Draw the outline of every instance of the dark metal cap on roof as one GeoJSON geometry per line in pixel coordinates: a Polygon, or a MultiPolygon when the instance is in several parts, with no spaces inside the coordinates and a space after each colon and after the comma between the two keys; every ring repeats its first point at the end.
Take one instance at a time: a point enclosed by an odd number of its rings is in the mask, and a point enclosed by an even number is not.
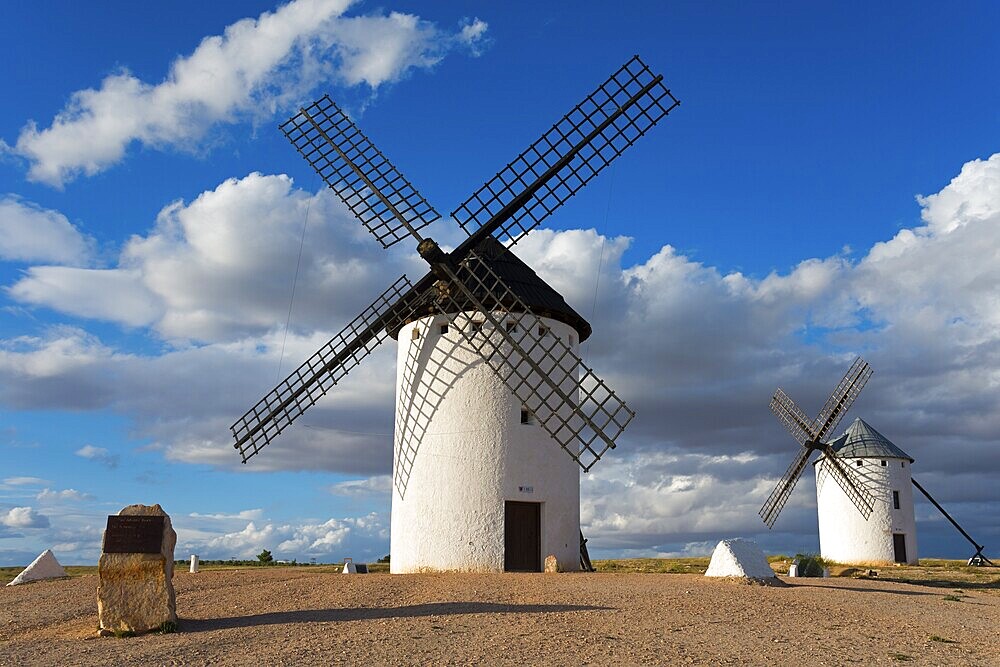
{"type": "Polygon", "coordinates": [[[911,463],[915,460],[863,420],[858,418],[848,428],[844,434],[830,444],[839,457],[847,459],[860,458],[893,458],[908,459],[911,463]]]}
{"type": "MultiPolygon", "coordinates": [[[[550,318],[564,323],[574,328],[579,334],[581,343],[591,336],[592,330],[591,325],[569,305],[561,295],[538,276],[532,269],[492,236],[487,236],[475,251],[535,315],[550,318]]],[[[434,304],[429,304],[416,312],[406,321],[409,322],[436,313],[434,304]]],[[[398,329],[389,332],[395,338],[398,334],[398,329]]],[[[474,310],[470,303],[469,310],[474,310]]]]}

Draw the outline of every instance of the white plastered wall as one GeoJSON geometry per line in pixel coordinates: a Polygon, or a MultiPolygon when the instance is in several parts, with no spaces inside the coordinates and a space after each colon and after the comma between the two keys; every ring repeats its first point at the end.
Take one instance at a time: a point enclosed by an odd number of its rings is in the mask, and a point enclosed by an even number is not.
{"type": "MultiPolygon", "coordinates": [[[[446,316],[429,316],[404,326],[398,336],[396,403],[391,524],[391,572],[452,571],[503,571],[504,562],[504,504],[507,500],[541,503],[541,559],[553,553],[564,571],[579,569],[579,466],[540,426],[520,423],[521,403],[452,326],[448,333],[439,333],[446,316]],[[420,334],[414,340],[414,327],[420,334]]],[[[578,351],[578,334],[574,328],[549,318],[541,318],[550,331],[578,351]]],[[[574,391],[572,380],[567,378],[566,392],[574,391]]]]}
{"type": "Polygon", "coordinates": [[[860,459],[842,459],[843,463],[862,475],[876,499],[875,508],[867,521],[830,473],[822,471],[827,462],[821,458],[816,464],[818,518],[821,554],[823,558],[842,563],[891,563],[895,561],[893,533],[905,534],[906,555],[909,563],[916,564],[918,559],[910,460],[897,458],[866,458],[860,459]],[[894,509],[892,491],[899,492],[900,509],[894,509]],[[863,461],[863,466],[857,467],[857,460],[863,461]]]}

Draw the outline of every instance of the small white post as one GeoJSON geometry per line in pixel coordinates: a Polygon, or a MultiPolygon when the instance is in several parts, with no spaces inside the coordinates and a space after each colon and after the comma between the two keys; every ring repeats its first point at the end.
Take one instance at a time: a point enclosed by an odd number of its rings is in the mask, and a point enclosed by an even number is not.
{"type": "Polygon", "coordinates": [[[192,554],[190,557],[190,564],[189,573],[197,573],[199,570],[199,559],[198,555],[192,554]]]}
{"type": "Polygon", "coordinates": [[[788,574],[787,576],[791,578],[798,576],[798,564],[793,562],[789,567],[788,574]]]}

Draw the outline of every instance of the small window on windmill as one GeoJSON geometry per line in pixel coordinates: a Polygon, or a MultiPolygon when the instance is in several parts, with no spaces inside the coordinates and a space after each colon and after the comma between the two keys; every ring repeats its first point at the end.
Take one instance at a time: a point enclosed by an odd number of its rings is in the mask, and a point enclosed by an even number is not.
{"type": "Polygon", "coordinates": [[[882,467],[886,467],[887,465],[887,461],[881,459],[880,464],[882,467]]]}
{"type": "Polygon", "coordinates": [[[863,466],[863,460],[859,459],[856,462],[857,467],[859,467],[863,466]]]}
{"type": "Polygon", "coordinates": [[[893,503],[894,509],[900,509],[900,502],[899,491],[894,490],[892,493],[893,499],[893,503]]]}
{"type": "Polygon", "coordinates": [[[506,331],[509,333],[517,331],[518,327],[518,321],[510,319],[505,322],[506,331]]]}
{"type": "Polygon", "coordinates": [[[575,337],[571,334],[569,337],[569,345],[572,346],[576,344],[575,337]]]}
{"type": "Polygon", "coordinates": [[[520,423],[526,425],[536,425],[537,423],[534,415],[531,410],[526,407],[527,406],[522,406],[520,412],[520,423]]]}
{"type": "Polygon", "coordinates": [[[549,327],[543,325],[539,325],[538,330],[538,334],[539,338],[544,338],[549,335],[550,331],[549,327]]]}
{"type": "Polygon", "coordinates": [[[905,461],[902,461],[901,463],[901,467],[904,468],[905,468],[905,461]]]}
{"type": "Polygon", "coordinates": [[[483,327],[483,321],[479,320],[471,320],[470,323],[470,329],[473,333],[477,333],[482,331],[483,327]]]}
{"type": "Polygon", "coordinates": [[[441,335],[447,334],[449,330],[449,325],[447,324],[441,324],[439,330],[441,335]]]}
{"type": "Polygon", "coordinates": [[[411,339],[414,340],[418,340],[420,335],[419,331],[419,327],[415,326],[413,327],[411,334],[411,339]]]}

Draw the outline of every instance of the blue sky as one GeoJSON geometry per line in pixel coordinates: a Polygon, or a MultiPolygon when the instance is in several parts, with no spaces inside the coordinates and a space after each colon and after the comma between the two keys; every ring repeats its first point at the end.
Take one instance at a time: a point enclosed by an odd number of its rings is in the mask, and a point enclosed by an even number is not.
{"type": "MultiPolygon", "coordinates": [[[[635,52],[663,76],[683,105],[526,241],[522,255],[595,324],[588,358],[641,413],[616,452],[583,483],[583,520],[598,555],[705,552],[717,540],[737,533],[757,537],[771,552],[816,549],[814,495],[807,479],[773,533],[764,535],[755,510],[795,450],[765,407],[777,383],[815,412],[856,353],[867,356],[877,374],[854,410],[918,460],[913,472],[987,545],[999,541],[996,452],[998,279],[993,249],[1000,234],[997,59],[994,43],[1000,10],[992,3],[886,5],[832,3],[794,8],[724,3],[625,4],[610,12],[602,3],[340,3],[318,0],[283,7],[270,3],[19,3],[4,10],[0,122],[0,376],[0,564],[25,562],[50,545],[65,562],[93,562],[104,516],[131,502],[160,502],[183,528],[180,547],[222,558],[280,545],[287,558],[375,557],[387,550],[392,417],[392,350],[384,350],[261,465],[238,466],[226,427],[276,379],[299,234],[308,207],[307,248],[281,368],[287,372],[384,288],[385,278],[414,266],[409,247],[383,253],[330,197],[276,128],[297,106],[329,91],[441,212],[450,211],[635,52]],[[290,45],[245,34],[268,11],[290,45]],[[254,48],[233,55],[242,38],[254,48]]],[[[917,506],[922,554],[962,557],[967,547],[923,505],[917,506]]],[[[455,238],[445,222],[435,236],[455,238]]]]}

